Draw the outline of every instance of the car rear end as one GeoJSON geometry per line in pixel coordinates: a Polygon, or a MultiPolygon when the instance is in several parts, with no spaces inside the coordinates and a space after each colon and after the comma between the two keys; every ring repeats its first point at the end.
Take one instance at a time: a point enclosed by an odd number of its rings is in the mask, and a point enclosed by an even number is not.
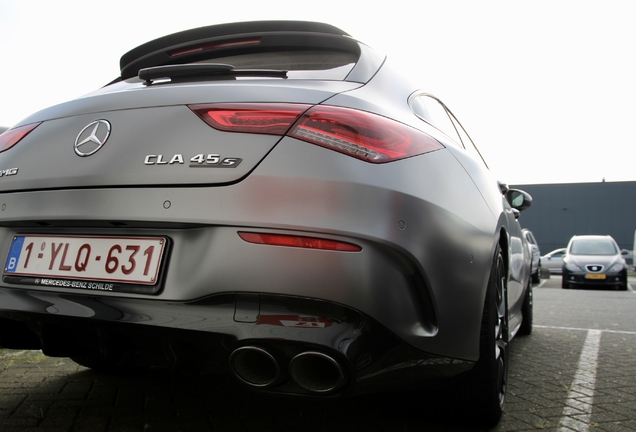
{"type": "MultiPolygon", "coordinates": [[[[90,367],[109,367],[138,360],[140,351],[161,363],[190,371],[228,369],[250,387],[295,394],[330,395],[353,389],[364,391],[414,379],[431,381],[465,371],[472,366],[475,335],[470,332],[438,342],[440,308],[453,306],[443,301],[435,307],[430,279],[442,276],[423,272],[422,260],[433,266],[439,260],[478,285],[486,285],[483,257],[458,234],[454,218],[468,210],[446,211],[442,205],[452,192],[431,191],[423,200],[412,172],[447,177],[473,185],[465,171],[436,139],[407,125],[367,111],[329,103],[335,96],[361,89],[380,70],[385,58],[333,28],[309,23],[263,23],[250,27],[241,24],[189,31],[147,43],[122,57],[121,78],[88,96],[33,114],[0,138],[0,245],[6,258],[0,295],[0,345],[6,348],[41,349],[49,356],[67,356],[90,367]],[[435,253],[421,250],[421,242],[407,230],[405,221],[426,220],[437,228],[426,235],[435,253]],[[448,260],[459,250],[471,257],[470,263],[448,260]]],[[[466,235],[478,238],[479,249],[490,250],[489,218],[480,226],[462,222],[466,235]]],[[[482,208],[492,217],[482,200],[471,208],[482,208]]]]}

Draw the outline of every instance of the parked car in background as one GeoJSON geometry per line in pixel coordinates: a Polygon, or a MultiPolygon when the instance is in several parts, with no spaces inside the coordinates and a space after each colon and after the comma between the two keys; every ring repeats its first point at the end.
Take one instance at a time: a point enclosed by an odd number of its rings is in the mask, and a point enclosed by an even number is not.
{"type": "Polygon", "coordinates": [[[546,269],[552,274],[561,274],[563,265],[563,258],[566,252],[566,248],[560,248],[552,251],[541,257],[540,261],[542,269],[546,269]]]}
{"type": "Polygon", "coordinates": [[[541,275],[541,262],[540,249],[536,240],[532,232],[528,229],[524,228],[522,231],[525,238],[530,248],[532,258],[531,275],[533,283],[539,283],[541,275]]]}
{"type": "Polygon", "coordinates": [[[588,286],[600,286],[613,288],[621,290],[627,290],[627,266],[621,250],[611,236],[586,235],[572,237],[568,245],[566,254],[563,260],[562,277],[562,288],[570,288],[588,286]]]}
{"type": "Polygon", "coordinates": [[[381,54],[327,23],[269,21],[215,25],[168,35],[132,49],[120,59],[120,76],[90,95],[35,113],[1,136],[0,168],[16,168],[0,184],[0,200],[9,207],[0,220],[0,254],[5,263],[0,290],[0,343],[4,348],[41,349],[46,355],[66,357],[95,370],[116,368],[135,358],[191,372],[232,372],[238,383],[260,392],[328,398],[406,386],[425,392],[443,376],[466,384],[466,403],[457,408],[474,416],[474,422],[492,426],[501,416],[506,397],[509,340],[532,331],[532,291],[529,248],[525,246],[517,212],[530,206],[531,196],[495,180],[466,132],[445,104],[408,80],[381,54]]]}

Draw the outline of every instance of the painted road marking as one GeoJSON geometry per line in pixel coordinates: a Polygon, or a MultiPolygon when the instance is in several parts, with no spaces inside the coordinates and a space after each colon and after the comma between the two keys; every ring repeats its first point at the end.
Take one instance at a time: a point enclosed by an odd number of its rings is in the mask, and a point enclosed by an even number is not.
{"type": "Polygon", "coordinates": [[[597,363],[602,330],[588,330],[587,336],[583,346],[576,373],[566,399],[566,405],[563,410],[557,431],[564,432],[568,431],[587,432],[589,429],[590,419],[593,406],[593,400],[596,381],[597,363]]]}

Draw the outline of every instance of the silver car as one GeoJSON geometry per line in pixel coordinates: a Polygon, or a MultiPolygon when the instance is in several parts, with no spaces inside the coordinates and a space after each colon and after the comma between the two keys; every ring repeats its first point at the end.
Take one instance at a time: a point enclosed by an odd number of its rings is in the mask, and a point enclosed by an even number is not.
{"type": "Polygon", "coordinates": [[[516,334],[530,334],[532,327],[532,297],[529,254],[517,218],[531,203],[530,195],[495,181],[462,125],[441,101],[403,78],[384,56],[327,24],[288,21],[235,23],[193,29],[148,42],[121,56],[120,76],[94,93],[31,115],[0,136],[0,248],[5,264],[0,292],[0,345],[8,349],[41,349],[46,355],[68,357],[89,368],[108,369],[140,361],[196,372],[227,370],[241,383],[258,391],[329,398],[348,394],[415,387],[425,391],[442,377],[457,377],[464,384],[474,421],[492,425],[501,417],[507,387],[508,343],[516,334]]]}
{"type": "Polygon", "coordinates": [[[565,254],[566,248],[560,248],[552,251],[541,257],[540,261],[541,265],[541,268],[546,269],[552,274],[561,274],[563,265],[563,258],[565,254]]]}
{"type": "Polygon", "coordinates": [[[536,240],[533,234],[530,230],[523,228],[522,232],[530,248],[532,257],[531,262],[531,275],[533,283],[539,283],[541,276],[541,264],[540,249],[536,240]]]}
{"type": "Polygon", "coordinates": [[[569,242],[563,262],[562,277],[562,288],[596,287],[600,286],[614,288],[620,290],[627,290],[627,265],[619,247],[611,236],[583,235],[579,236],[573,236],[569,242]]]}

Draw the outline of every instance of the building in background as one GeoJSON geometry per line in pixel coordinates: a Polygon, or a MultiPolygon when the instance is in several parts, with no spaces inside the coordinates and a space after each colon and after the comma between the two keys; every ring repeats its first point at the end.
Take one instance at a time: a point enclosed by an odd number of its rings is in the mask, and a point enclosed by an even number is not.
{"type": "MultiPolygon", "coordinates": [[[[542,255],[558,248],[566,247],[569,240],[573,235],[585,235],[589,234],[610,235],[615,239],[621,249],[634,250],[636,224],[636,182],[600,182],[598,183],[549,184],[517,185],[510,187],[525,190],[533,197],[533,205],[521,215],[520,220],[522,227],[530,229],[537,240],[542,255]]],[[[631,253],[627,263],[633,265],[631,253]]]]}

